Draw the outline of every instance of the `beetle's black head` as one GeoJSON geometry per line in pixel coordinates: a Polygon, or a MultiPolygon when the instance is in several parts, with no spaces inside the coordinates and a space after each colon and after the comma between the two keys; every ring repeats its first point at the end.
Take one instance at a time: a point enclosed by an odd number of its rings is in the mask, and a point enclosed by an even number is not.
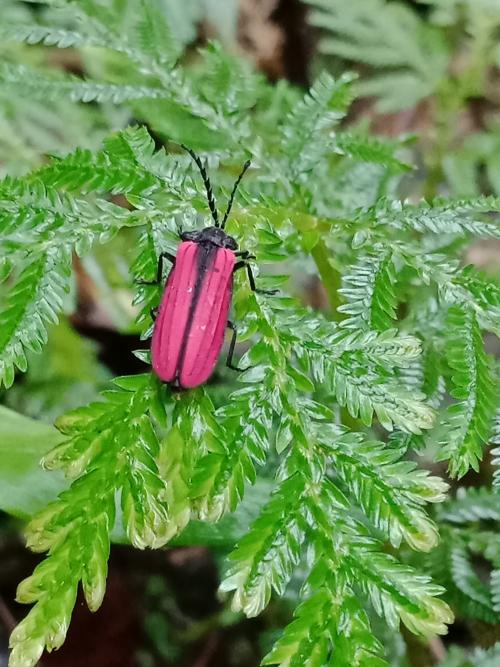
{"type": "Polygon", "coordinates": [[[189,231],[181,233],[181,239],[184,241],[192,241],[198,243],[205,243],[214,245],[218,247],[225,248],[232,250],[237,250],[238,245],[234,238],[227,234],[222,228],[213,226],[211,227],[207,227],[199,231],[189,231]]]}

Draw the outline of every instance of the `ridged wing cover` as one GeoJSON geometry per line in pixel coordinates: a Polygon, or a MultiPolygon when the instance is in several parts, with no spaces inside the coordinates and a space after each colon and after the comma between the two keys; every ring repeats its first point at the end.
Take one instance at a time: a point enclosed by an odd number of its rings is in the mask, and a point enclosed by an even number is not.
{"type": "Polygon", "coordinates": [[[234,266],[236,259],[233,251],[223,248],[213,248],[209,254],[198,243],[186,241],[180,244],[175,264],[168,278],[153,333],[151,351],[153,370],[163,381],[171,383],[176,382],[183,388],[191,388],[203,384],[211,375],[217,362],[223,343],[232,291],[234,266]]]}

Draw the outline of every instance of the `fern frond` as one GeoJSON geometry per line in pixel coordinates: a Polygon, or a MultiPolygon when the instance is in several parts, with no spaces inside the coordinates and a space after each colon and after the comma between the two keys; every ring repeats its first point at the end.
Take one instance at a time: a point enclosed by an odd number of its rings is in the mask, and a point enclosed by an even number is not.
{"type": "Polygon", "coordinates": [[[272,650],[263,660],[263,665],[277,665],[281,667],[304,665],[308,667],[319,667],[325,664],[330,656],[338,667],[388,667],[388,663],[380,657],[382,647],[372,632],[368,618],[357,599],[339,574],[327,573],[324,577],[323,585],[313,592],[296,610],[294,618],[272,650]]]}
{"type": "Polygon", "coordinates": [[[149,196],[160,187],[169,187],[172,191],[179,185],[178,168],[177,163],[169,158],[163,149],[156,151],[153,140],[144,127],[130,127],[105,140],[103,149],[97,152],[79,149],[62,158],[53,158],[51,163],[35,172],[29,179],[41,181],[48,186],[84,193],[98,192],[124,193],[139,196],[149,196]]]}
{"type": "Polygon", "coordinates": [[[462,539],[456,537],[450,545],[446,565],[449,569],[450,593],[456,596],[459,604],[465,609],[468,615],[491,624],[499,620],[494,610],[491,592],[489,588],[479,577],[475,570],[471,555],[462,539]]]}
{"type": "Polygon", "coordinates": [[[495,569],[491,572],[490,586],[481,572],[482,567],[498,564],[498,541],[496,533],[492,531],[479,529],[483,521],[498,521],[500,515],[494,494],[489,488],[467,489],[458,489],[456,497],[445,504],[438,513],[441,527],[441,542],[437,549],[430,555],[429,563],[433,574],[439,582],[446,586],[449,597],[461,613],[469,617],[480,619],[488,623],[498,622],[498,611],[495,604],[495,569]]]}
{"type": "Polygon", "coordinates": [[[180,46],[176,41],[169,25],[166,20],[164,10],[158,0],[140,0],[140,12],[135,34],[138,48],[141,52],[150,57],[156,62],[163,67],[170,66],[174,64],[180,53],[180,46]]]}
{"type": "Polygon", "coordinates": [[[87,603],[94,612],[100,605],[104,596],[109,550],[109,531],[113,524],[115,512],[113,486],[106,491],[102,484],[105,480],[95,475],[91,489],[94,496],[80,499],[89,501],[85,508],[85,520],[75,521],[68,525],[65,539],[59,543],[54,542],[49,557],[36,568],[33,574],[18,585],[17,601],[36,604],[23,621],[17,625],[10,637],[10,664],[14,667],[36,664],[45,648],[50,651],[59,648],[64,641],[76,599],[79,581],[81,581],[87,603]]]}
{"type": "Polygon", "coordinates": [[[370,539],[360,540],[358,535],[350,546],[350,551],[345,560],[349,578],[353,586],[358,586],[368,596],[377,614],[384,618],[390,627],[397,628],[400,620],[414,633],[423,635],[442,634],[447,632],[446,624],[452,620],[453,616],[446,603],[435,596],[443,595],[444,589],[432,583],[429,577],[424,576],[414,577],[411,568],[401,564],[391,556],[378,550],[376,542],[370,539]]]}
{"type": "Polygon", "coordinates": [[[112,238],[122,227],[137,225],[143,223],[143,215],[135,211],[130,211],[103,199],[92,201],[78,198],[50,187],[35,177],[31,180],[7,178],[0,182],[0,222],[3,232],[0,241],[0,247],[12,255],[25,256],[27,252],[47,252],[63,244],[81,254],[87,251],[96,240],[103,242],[112,238]]]}
{"type": "Polygon", "coordinates": [[[158,464],[161,477],[165,484],[165,493],[164,498],[168,508],[169,520],[166,528],[165,541],[168,541],[182,532],[189,522],[191,515],[191,505],[189,492],[190,488],[190,482],[193,469],[188,452],[189,440],[183,437],[183,431],[177,425],[170,429],[161,444],[160,455],[158,464]]]}
{"type": "Polygon", "coordinates": [[[418,433],[433,426],[435,415],[434,410],[424,402],[425,397],[421,391],[406,388],[394,373],[395,366],[406,366],[422,353],[417,339],[397,336],[393,329],[378,334],[369,331],[351,336],[338,331],[323,333],[325,337],[322,342],[318,339],[321,323],[309,316],[293,322],[293,330],[279,325],[281,339],[289,339],[299,358],[307,360],[308,369],[314,381],[335,396],[339,405],[345,406],[353,417],[359,417],[364,424],[370,425],[375,414],[383,427],[391,431],[394,425],[406,432],[418,433]],[[400,359],[407,351],[407,359],[400,359]]]}
{"type": "Polygon", "coordinates": [[[450,574],[456,588],[464,598],[469,609],[470,614],[487,622],[495,622],[497,619],[495,614],[490,590],[480,579],[475,571],[469,552],[464,544],[456,544],[451,553],[450,566],[450,574]]]}
{"type": "Polygon", "coordinates": [[[91,46],[109,48],[109,43],[104,39],[100,39],[95,35],[86,35],[75,30],[67,30],[62,28],[35,24],[3,24],[0,28],[0,38],[5,41],[24,42],[31,45],[38,44],[43,44],[47,46],[54,46],[60,48],[75,48],[87,46],[91,46]]]}
{"type": "Polygon", "coordinates": [[[439,512],[442,528],[442,542],[436,552],[431,555],[430,563],[434,574],[447,587],[450,597],[464,615],[491,623],[497,623],[499,618],[498,569],[500,563],[498,556],[498,535],[492,530],[482,528],[500,520],[500,513],[495,492],[484,487],[480,488],[459,489],[455,498],[447,502],[439,512]],[[489,586],[486,578],[482,573],[483,568],[491,569],[489,576],[489,586]]]}
{"type": "MultiPolygon", "coordinates": [[[[419,633],[444,632],[443,618],[452,618],[446,605],[433,597],[443,591],[424,578],[417,583],[413,576],[412,571],[378,550],[377,544],[358,523],[347,519],[348,501],[338,488],[329,481],[315,482],[317,471],[323,467],[321,451],[316,448],[310,461],[300,453],[302,446],[298,445],[283,464],[282,471],[286,476],[257,520],[231,556],[231,567],[222,585],[222,591],[233,591],[233,607],[251,615],[258,613],[268,602],[273,589],[278,593],[284,589],[291,575],[288,563],[298,563],[304,538],[316,545],[316,563],[324,568],[329,559],[335,559],[335,568],[344,572],[351,586],[360,587],[370,598],[376,610],[393,626],[401,619],[413,631],[419,633]],[[284,528],[284,517],[288,515],[289,529],[284,528]],[[330,548],[322,543],[332,541],[330,548]]],[[[338,450],[333,450],[333,461],[338,454],[340,463],[347,464],[341,441],[338,450]]],[[[429,495],[437,500],[444,489],[438,483],[429,495]]],[[[359,491],[354,481],[351,489],[359,499],[359,491]]],[[[419,522],[416,513],[410,521],[415,525],[419,522]]],[[[425,548],[431,546],[422,542],[418,546],[425,548]]],[[[365,490],[372,484],[366,483],[365,490]]],[[[368,501],[366,507],[371,512],[368,501]]],[[[375,471],[373,467],[372,482],[375,471]]]]}
{"type": "Polygon", "coordinates": [[[433,283],[437,285],[440,300],[445,303],[468,307],[475,312],[481,327],[497,334],[500,333],[500,288],[494,280],[489,279],[474,267],[468,266],[461,268],[456,260],[451,260],[442,255],[427,254],[424,259],[416,253],[411,256],[405,253],[405,258],[409,264],[413,265],[425,284],[433,283]]]}
{"type": "MultiPolygon", "coordinates": [[[[494,280],[472,266],[465,266],[463,270],[458,272],[455,278],[454,282],[457,287],[465,290],[468,297],[467,300],[471,302],[478,316],[480,324],[485,328],[495,333],[500,333],[500,286],[494,280]]],[[[460,291],[456,296],[460,298],[460,291]]]]}
{"type": "Polygon", "coordinates": [[[68,247],[58,243],[58,247],[31,259],[14,282],[7,294],[5,303],[0,312],[0,384],[10,387],[14,381],[16,367],[24,372],[27,367],[26,351],[40,352],[47,339],[47,330],[48,324],[57,322],[65,294],[69,291],[71,254],[68,247]]]}
{"type": "Polygon", "coordinates": [[[11,636],[12,664],[16,666],[35,664],[45,646],[50,651],[63,643],[76,597],[78,585],[81,580],[88,607],[94,611],[100,606],[104,594],[110,533],[114,523],[116,493],[120,490],[124,521],[130,541],[137,547],[156,546],[164,543],[168,524],[166,508],[163,499],[165,486],[159,475],[154,459],[158,450],[158,443],[150,421],[152,406],[162,404],[157,396],[158,384],[150,375],[116,378],[117,389],[106,392],[104,401],[78,409],[59,420],[58,426],[67,438],[45,458],[45,466],[51,469],[62,469],[79,478],[60,497],[32,519],[27,528],[28,544],[36,551],[49,551],[48,555],[31,576],[24,580],[18,588],[18,601],[36,604],[11,636]]]}
{"type": "MultiPolygon", "coordinates": [[[[270,652],[263,660],[262,665],[277,665],[281,667],[291,667],[292,665],[303,664],[309,667],[314,667],[325,664],[332,647],[327,625],[333,624],[333,619],[338,620],[338,610],[334,608],[334,602],[328,590],[323,588],[316,591],[307,599],[298,606],[295,612],[293,621],[288,625],[283,634],[270,652]]],[[[337,592],[340,598],[340,591],[337,592]]]]}
{"type": "Polygon", "coordinates": [[[442,519],[455,524],[461,525],[470,522],[486,521],[491,520],[496,521],[500,521],[500,510],[497,497],[491,490],[483,487],[484,488],[477,488],[459,489],[455,498],[445,504],[440,513],[442,519]]]}
{"type": "Polygon", "coordinates": [[[225,52],[217,42],[212,42],[202,51],[204,76],[201,88],[203,93],[203,97],[212,104],[214,108],[221,108],[226,116],[233,116],[237,124],[238,131],[243,135],[249,132],[248,117],[244,117],[245,110],[249,110],[257,104],[262,90],[262,83],[260,75],[253,71],[247,62],[225,52]]]}
{"type": "Polygon", "coordinates": [[[425,397],[421,392],[408,390],[391,379],[386,379],[370,361],[368,357],[361,358],[357,353],[344,353],[340,358],[330,365],[329,384],[339,404],[346,407],[353,417],[359,417],[364,424],[370,425],[374,413],[383,427],[390,431],[395,426],[406,432],[418,434],[423,430],[431,428],[435,418],[434,410],[424,403],[425,397]]]}
{"type": "Polygon", "coordinates": [[[218,410],[216,415],[227,435],[227,439],[223,452],[217,451],[209,452],[199,463],[191,487],[191,495],[201,519],[217,520],[227,511],[234,511],[243,496],[243,491],[247,482],[254,483],[256,478],[255,465],[262,465],[266,462],[272,421],[272,410],[262,391],[256,390],[251,387],[233,393],[227,406],[218,410]]]}
{"type": "Polygon", "coordinates": [[[500,201],[494,197],[481,196],[475,198],[446,202],[437,199],[431,203],[425,202],[415,205],[406,204],[393,200],[381,201],[373,210],[373,218],[376,225],[388,225],[397,229],[409,229],[420,232],[429,232],[439,234],[470,234],[481,237],[500,237],[500,223],[494,218],[489,219],[481,217],[500,211],[500,201]]]}
{"type": "MultiPolygon", "coordinates": [[[[44,458],[44,466],[49,469],[62,469],[68,474],[80,476],[67,493],[71,497],[72,489],[86,488],[84,481],[85,469],[90,467],[88,474],[92,474],[91,461],[103,465],[110,462],[106,457],[119,456],[122,473],[115,478],[115,484],[120,485],[124,521],[129,538],[134,545],[140,548],[157,545],[166,541],[161,529],[166,527],[166,516],[164,504],[164,484],[160,479],[156,462],[159,450],[159,445],[147,415],[154,411],[155,416],[162,413],[158,409],[157,385],[154,378],[145,375],[132,377],[116,378],[114,382],[118,388],[104,393],[107,403],[96,403],[69,413],[59,420],[56,424],[67,438],[44,458]],[[122,438],[112,448],[108,440],[113,437],[114,419],[120,419],[128,440],[122,438]]],[[[46,548],[46,541],[54,530],[44,523],[35,519],[28,528],[28,536],[32,548],[46,548]]],[[[51,521],[57,521],[57,517],[51,517],[51,521]]]]}
{"type": "Polygon", "coordinates": [[[387,329],[379,333],[375,331],[355,332],[348,336],[342,331],[335,341],[335,352],[333,356],[340,356],[345,352],[351,352],[358,351],[391,373],[397,368],[411,368],[420,358],[422,354],[422,343],[417,337],[401,334],[397,329],[387,329]]]}
{"type": "Polygon", "coordinates": [[[319,8],[311,13],[310,20],[314,25],[329,30],[334,30],[340,37],[336,40],[325,38],[322,43],[322,49],[348,59],[360,61],[375,67],[414,67],[423,71],[429,64],[418,38],[422,36],[422,25],[416,13],[400,5],[392,5],[384,0],[355,0],[348,4],[340,0],[307,0],[308,3],[319,8]],[[341,37],[347,37],[350,41],[342,41],[341,37]],[[380,38],[385,35],[386,39],[382,42],[380,38]]]}
{"type": "Polygon", "coordinates": [[[324,155],[328,147],[328,130],[334,127],[345,114],[351,99],[351,91],[350,87],[353,77],[348,75],[344,75],[336,81],[325,71],[316,81],[302,100],[295,107],[285,120],[281,131],[282,135],[281,143],[289,165],[290,172],[294,177],[313,168],[324,155]]]}
{"type": "Polygon", "coordinates": [[[342,133],[338,133],[335,138],[335,145],[336,151],[343,155],[346,155],[361,162],[379,164],[389,167],[397,171],[410,171],[413,167],[395,157],[395,153],[399,146],[396,142],[392,142],[375,137],[368,136],[355,131],[343,131],[342,133]]]}
{"type": "Polygon", "coordinates": [[[111,102],[115,104],[119,104],[129,101],[145,99],[156,99],[168,97],[168,92],[161,88],[151,86],[101,83],[90,80],[82,80],[71,76],[61,77],[51,76],[26,67],[21,65],[12,65],[4,64],[0,71],[0,83],[7,87],[18,90],[22,89],[24,94],[40,99],[58,100],[64,97],[75,102],[79,101],[87,103],[92,102],[111,102]]]}
{"type": "Polygon", "coordinates": [[[255,616],[268,605],[273,588],[279,595],[283,593],[300,558],[302,544],[305,538],[305,527],[302,513],[303,495],[306,491],[306,480],[299,473],[284,480],[276,490],[249,532],[240,542],[230,558],[232,566],[220,589],[225,592],[234,591],[232,606],[235,610],[243,610],[247,616],[255,616]]]}
{"type": "Polygon", "coordinates": [[[491,439],[491,443],[498,446],[491,450],[492,460],[492,465],[494,466],[493,481],[493,488],[498,491],[500,491],[500,412],[496,412],[493,428],[493,436],[491,439]]]}
{"type": "Polygon", "coordinates": [[[428,502],[438,503],[444,501],[446,494],[447,486],[439,477],[431,477],[424,471],[416,469],[416,465],[410,462],[401,460],[401,451],[395,448],[390,450],[383,443],[366,441],[358,434],[350,433],[335,433],[332,427],[326,425],[321,427],[322,441],[332,457],[333,466],[336,474],[343,482],[349,492],[375,526],[385,534],[394,546],[399,547],[402,539],[415,549],[428,551],[436,545],[438,538],[437,529],[423,509],[423,505],[428,502]]]}
{"type": "Polygon", "coordinates": [[[473,312],[454,305],[449,311],[449,340],[446,350],[449,365],[453,372],[451,394],[461,402],[448,407],[446,421],[440,427],[438,437],[441,445],[440,460],[449,460],[450,475],[462,477],[471,467],[477,471],[482,458],[484,445],[490,437],[492,422],[495,410],[495,389],[477,320],[473,312]]]}
{"type": "MultiPolygon", "coordinates": [[[[111,18],[108,10],[101,3],[95,4],[91,7],[90,2],[86,4],[77,0],[62,0],[54,4],[55,9],[66,9],[73,22],[77,22],[78,28],[66,29],[58,26],[13,22],[5,22],[0,29],[0,34],[5,41],[24,42],[28,44],[42,44],[59,48],[69,48],[94,47],[118,52],[126,56],[134,63],[148,69],[149,73],[154,75],[156,62],[147,44],[143,44],[145,18],[139,22],[135,34],[129,35],[119,34],[115,21],[111,18]]],[[[170,53],[173,57],[175,49],[174,40],[171,38],[162,45],[163,54],[170,53]]],[[[53,4],[47,1],[43,0],[45,5],[53,4]]]]}
{"type": "MultiPolygon", "coordinates": [[[[200,513],[196,504],[196,476],[203,467],[203,463],[208,451],[214,451],[223,447],[223,443],[229,439],[229,435],[214,416],[214,406],[206,391],[200,389],[187,399],[183,405],[177,405],[172,417],[173,426],[162,443],[160,462],[160,469],[167,486],[167,499],[169,511],[170,537],[180,534],[191,518],[200,513]]],[[[216,521],[222,514],[212,517],[208,520],[216,521]]]]}
{"type": "Polygon", "coordinates": [[[125,455],[126,461],[122,478],[121,497],[121,505],[128,538],[135,547],[142,549],[147,547],[156,548],[162,546],[170,539],[171,533],[166,505],[167,498],[165,480],[160,476],[157,461],[159,450],[159,444],[148,415],[141,416],[137,416],[130,432],[130,441],[126,443],[125,455]]]}
{"type": "Polygon", "coordinates": [[[343,286],[339,291],[348,302],[338,308],[339,311],[350,316],[341,322],[341,326],[355,331],[368,330],[383,331],[390,328],[396,318],[396,298],[394,289],[395,273],[391,250],[380,248],[372,254],[362,257],[356,265],[347,270],[343,277],[343,286]]]}

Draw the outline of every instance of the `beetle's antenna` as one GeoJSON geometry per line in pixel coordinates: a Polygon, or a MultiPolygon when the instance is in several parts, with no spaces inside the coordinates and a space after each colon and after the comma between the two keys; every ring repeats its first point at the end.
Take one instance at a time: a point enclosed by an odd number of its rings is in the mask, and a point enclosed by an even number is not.
{"type": "Polygon", "coordinates": [[[228,204],[227,209],[221,224],[221,228],[224,229],[227,220],[232,206],[237,189],[245,173],[251,165],[251,161],[247,160],[244,165],[242,170],[235,183],[228,204]]]}
{"type": "Polygon", "coordinates": [[[196,155],[194,151],[181,143],[181,147],[188,152],[198,167],[202,177],[206,190],[209,207],[216,227],[220,226],[214,197],[212,188],[206,169],[198,155],[196,155]]]}

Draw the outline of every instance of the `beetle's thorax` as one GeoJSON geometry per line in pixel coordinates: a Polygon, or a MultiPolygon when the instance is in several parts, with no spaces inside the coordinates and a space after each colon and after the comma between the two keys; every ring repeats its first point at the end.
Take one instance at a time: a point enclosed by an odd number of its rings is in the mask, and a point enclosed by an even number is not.
{"type": "Polygon", "coordinates": [[[238,247],[237,243],[234,238],[229,235],[222,229],[218,227],[212,226],[198,231],[192,231],[184,232],[180,235],[183,241],[191,241],[203,244],[210,244],[215,246],[232,250],[236,250],[238,247]]]}

